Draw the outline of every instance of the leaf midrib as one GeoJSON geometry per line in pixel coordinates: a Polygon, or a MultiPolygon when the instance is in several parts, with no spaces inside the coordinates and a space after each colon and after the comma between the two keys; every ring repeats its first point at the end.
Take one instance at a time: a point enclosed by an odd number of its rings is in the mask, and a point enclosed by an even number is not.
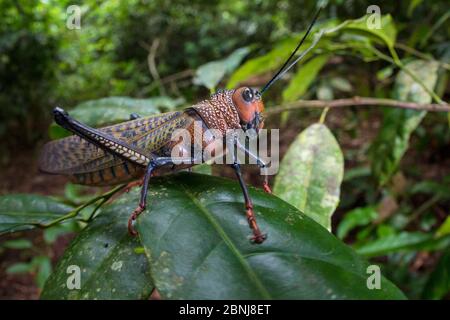
{"type": "Polygon", "coordinates": [[[266,299],[273,299],[269,293],[264,286],[257,275],[252,269],[251,267],[232,241],[228,236],[225,231],[216,220],[213,216],[192,193],[187,190],[183,184],[181,186],[186,195],[188,195],[192,202],[197,206],[217,232],[229,249],[235,256],[246,272],[251,280],[259,290],[262,296],[266,299]]]}

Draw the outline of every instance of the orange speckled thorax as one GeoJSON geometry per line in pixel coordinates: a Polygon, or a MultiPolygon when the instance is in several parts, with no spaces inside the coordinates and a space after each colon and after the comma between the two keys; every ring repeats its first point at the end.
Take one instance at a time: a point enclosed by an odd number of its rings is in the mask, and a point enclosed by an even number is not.
{"type": "Polygon", "coordinates": [[[205,100],[191,107],[198,113],[209,129],[218,129],[225,135],[227,129],[237,129],[241,127],[239,115],[233,102],[233,95],[236,90],[227,90],[213,94],[209,100],[205,100]]]}

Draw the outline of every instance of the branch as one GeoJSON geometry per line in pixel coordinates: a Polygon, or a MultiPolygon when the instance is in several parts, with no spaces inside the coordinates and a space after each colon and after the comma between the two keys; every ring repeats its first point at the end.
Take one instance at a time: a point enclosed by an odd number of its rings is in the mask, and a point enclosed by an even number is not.
{"type": "Polygon", "coordinates": [[[157,50],[159,46],[160,42],[159,38],[155,38],[150,46],[144,42],[140,42],[140,45],[145,48],[148,52],[147,61],[149,70],[155,82],[159,88],[160,92],[160,94],[165,95],[167,95],[166,92],[165,88],[161,81],[156,65],[156,60],[155,62],[157,50]]]}
{"type": "Polygon", "coordinates": [[[60,223],[64,221],[76,217],[84,209],[100,200],[100,204],[95,207],[88,220],[91,220],[99,208],[115,194],[119,191],[125,188],[128,184],[123,184],[118,186],[99,196],[95,197],[88,201],[84,204],[76,208],[67,214],[62,216],[47,223],[37,223],[37,227],[43,228],[47,228],[60,223]]]}
{"type": "Polygon", "coordinates": [[[433,61],[439,64],[439,66],[447,70],[450,70],[450,64],[434,59],[433,57],[423,53],[413,48],[407,46],[401,43],[397,43],[396,42],[395,47],[413,55],[421,59],[429,61],[433,61]]]}
{"type": "Polygon", "coordinates": [[[390,99],[385,99],[365,97],[355,97],[346,99],[328,100],[301,100],[286,104],[273,107],[266,111],[266,115],[271,115],[286,111],[287,111],[305,108],[337,108],[353,106],[384,106],[408,109],[436,112],[450,112],[450,104],[420,104],[411,102],[407,102],[390,99]]]}

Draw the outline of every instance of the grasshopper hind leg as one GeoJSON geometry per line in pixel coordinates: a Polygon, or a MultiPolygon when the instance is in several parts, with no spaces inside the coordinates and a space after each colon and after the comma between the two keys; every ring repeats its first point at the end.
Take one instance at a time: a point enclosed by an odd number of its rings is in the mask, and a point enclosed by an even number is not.
{"type": "MultiPolygon", "coordinates": [[[[171,157],[161,157],[154,159],[152,159],[147,167],[143,180],[139,204],[129,217],[128,222],[128,230],[131,235],[135,236],[138,234],[134,227],[137,217],[145,210],[146,206],[146,201],[150,179],[155,169],[159,167],[171,164],[174,164],[171,157]]],[[[179,159],[183,162],[188,163],[186,162],[194,163],[194,159],[190,158],[185,159],[179,159]]]]}
{"type": "Polygon", "coordinates": [[[157,167],[154,161],[151,161],[146,170],[142,184],[141,190],[141,194],[139,204],[137,208],[133,211],[128,220],[128,230],[131,235],[136,236],[137,232],[134,228],[134,224],[138,216],[145,210],[146,204],[146,200],[148,191],[148,187],[150,179],[151,176],[156,167],[157,167]]]}

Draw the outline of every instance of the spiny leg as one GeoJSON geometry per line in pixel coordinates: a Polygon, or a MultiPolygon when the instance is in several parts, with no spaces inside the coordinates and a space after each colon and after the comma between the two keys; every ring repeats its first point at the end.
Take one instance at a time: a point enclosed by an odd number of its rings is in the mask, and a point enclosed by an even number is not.
{"type": "Polygon", "coordinates": [[[88,126],[70,117],[69,114],[62,109],[58,107],[53,110],[55,119],[58,124],[98,147],[111,154],[122,158],[126,161],[133,162],[138,165],[144,166],[143,165],[148,164],[144,177],[139,205],[133,212],[130,217],[128,223],[129,232],[133,235],[137,234],[133,227],[133,223],[141,212],[145,209],[146,201],[146,197],[148,189],[148,184],[153,171],[158,167],[172,162],[171,158],[164,157],[153,159],[145,154],[140,150],[129,144],[125,141],[119,140],[100,130],[88,126]]]}
{"type": "Polygon", "coordinates": [[[150,161],[152,159],[141,150],[130,144],[126,141],[120,140],[99,129],[92,128],[84,124],[69,116],[67,112],[57,106],[53,111],[55,122],[64,128],[72,132],[83,139],[89,142],[108,153],[114,156],[117,156],[125,160],[140,166],[146,166],[150,161]]]}
{"type": "Polygon", "coordinates": [[[151,161],[147,168],[145,173],[141,190],[141,192],[139,204],[134,211],[133,211],[128,220],[128,230],[131,235],[136,236],[137,232],[134,228],[134,223],[136,219],[140,213],[145,210],[146,204],[146,200],[148,189],[148,185],[153,171],[156,167],[154,161],[151,161]]]}
{"type": "MultiPolygon", "coordinates": [[[[265,169],[267,166],[265,162],[260,158],[256,155],[251,152],[247,147],[243,145],[237,140],[235,140],[235,144],[240,150],[244,151],[247,155],[255,160],[256,160],[257,164],[260,169],[265,169]]],[[[263,190],[267,193],[272,194],[272,191],[269,184],[268,179],[268,174],[264,175],[263,186],[263,190]]]]}
{"type": "Polygon", "coordinates": [[[267,237],[266,235],[262,234],[257,224],[255,216],[253,210],[253,204],[248,192],[247,186],[246,186],[241,173],[240,166],[237,162],[230,166],[234,169],[243,193],[245,201],[246,213],[247,218],[249,226],[253,232],[253,237],[251,238],[252,242],[259,244],[263,242],[267,237]]]}
{"type": "MultiPolygon", "coordinates": [[[[151,160],[146,170],[143,180],[139,204],[129,217],[128,222],[128,230],[131,235],[136,236],[138,232],[134,228],[134,224],[138,216],[145,210],[146,206],[146,201],[150,179],[152,175],[153,171],[159,167],[170,164],[174,164],[171,157],[159,157],[151,160]]],[[[190,158],[183,159],[178,159],[184,163],[194,163],[194,159],[190,158]]]]}

